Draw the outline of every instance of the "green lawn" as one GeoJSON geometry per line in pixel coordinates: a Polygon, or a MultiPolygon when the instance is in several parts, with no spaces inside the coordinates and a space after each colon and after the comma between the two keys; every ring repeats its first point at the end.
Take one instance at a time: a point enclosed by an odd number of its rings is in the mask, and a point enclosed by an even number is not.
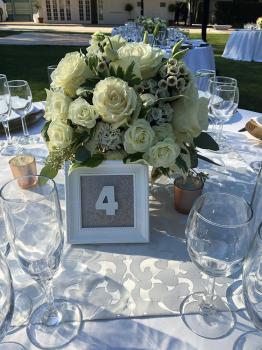
{"type": "MultiPolygon", "coordinates": [[[[80,49],[79,47],[45,46],[5,46],[1,46],[0,65],[0,73],[5,73],[9,79],[23,79],[28,80],[32,89],[34,100],[41,100],[45,99],[45,93],[44,89],[48,87],[47,74],[47,65],[57,64],[62,57],[68,52],[80,49]]],[[[260,112],[262,112],[262,104],[261,100],[262,92],[262,63],[249,62],[241,62],[228,60],[221,57],[225,44],[228,38],[228,34],[208,34],[208,41],[213,45],[215,50],[216,66],[218,74],[234,77],[238,80],[240,91],[240,107],[260,112]]],[[[190,37],[199,38],[199,35],[193,35],[190,37]]],[[[86,49],[82,48],[83,52],[86,49]]]]}

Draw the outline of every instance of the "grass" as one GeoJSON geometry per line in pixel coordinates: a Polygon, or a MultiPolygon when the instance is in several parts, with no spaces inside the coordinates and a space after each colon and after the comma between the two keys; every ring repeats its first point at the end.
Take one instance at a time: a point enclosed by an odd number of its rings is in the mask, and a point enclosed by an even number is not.
{"type": "MultiPolygon", "coordinates": [[[[44,89],[48,87],[47,72],[47,66],[57,64],[62,57],[68,52],[79,50],[80,47],[54,46],[11,46],[5,45],[1,47],[0,64],[1,72],[7,75],[9,80],[14,79],[24,79],[29,82],[32,90],[34,100],[41,100],[45,99],[45,93],[44,89]]],[[[239,83],[240,93],[240,108],[248,109],[253,111],[262,112],[262,105],[261,101],[262,91],[262,63],[250,62],[243,62],[228,60],[221,57],[226,42],[228,38],[228,34],[208,34],[208,42],[213,45],[215,54],[216,64],[217,71],[219,75],[231,76],[237,79],[239,83]]],[[[192,38],[199,38],[201,35],[191,35],[192,38]]],[[[84,52],[86,48],[81,48],[84,52]]]]}
{"type": "Polygon", "coordinates": [[[19,31],[7,30],[0,30],[0,37],[5,37],[13,35],[17,35],[23,33],[23,31],[19,31]]]}

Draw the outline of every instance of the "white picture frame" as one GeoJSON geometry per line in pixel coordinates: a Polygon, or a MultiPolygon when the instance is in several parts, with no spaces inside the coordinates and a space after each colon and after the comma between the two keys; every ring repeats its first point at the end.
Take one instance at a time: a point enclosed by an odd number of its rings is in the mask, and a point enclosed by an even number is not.
{"type": "Polygon", "coordinates": [[[97,168],[79,167],[68,175],[69,163],[65,167],[65,184],[66,206],[66,227],[68,244],[90,244],[113,243],[145,243],[149,241],[149,204],[148,181],[148,167],[140,164],[125,164],[121,161],[103,161],[97,168]],[[115,196],[115,201],[111,202],[113,198],[106,198],[107,203],[103,203],[103,195],[102,190],[110,196],[115,196]],[[99,188],[102,182],[106,184],[100,192],[99,188]],[[105,223],[109,220],[112,220],[112,226],[105,223]],[[125,220],[125,225],[121,226],[121,220],[125,220]],[[110,185],[113,181],[116,185],[115,187],[110,185]],[[125,187],[126,180],[128,180],[128,187],[125,187]],[[129,191],[126,195],[122,189],[129,191]],[[119,217],[121,210],[125,213],[119,217]],[[96,219],[96,214],[101,216],[96,219]],[[118,198],[120,202],[120,206],[118,206],[118,198]],[[116,186],[116,194],[114,189],[116,186]],[[114,222],[118,222],[117,226],[114,222]]]}

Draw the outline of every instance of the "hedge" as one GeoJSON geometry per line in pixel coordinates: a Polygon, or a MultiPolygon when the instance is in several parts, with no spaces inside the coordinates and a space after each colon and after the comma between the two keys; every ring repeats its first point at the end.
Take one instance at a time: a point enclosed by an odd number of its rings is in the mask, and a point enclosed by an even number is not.
{"type": "Polygon", "coordinates": [[[216,24],[230,24],[236,26],[242,26],[246,23],[250,23],[251,22],[255,23],[258,17],[262,16],[262,3],[255,2],[251,1],[245,1],[234,3],[236,2],[221,1],[216,2],[215,12],[216,24]]]}

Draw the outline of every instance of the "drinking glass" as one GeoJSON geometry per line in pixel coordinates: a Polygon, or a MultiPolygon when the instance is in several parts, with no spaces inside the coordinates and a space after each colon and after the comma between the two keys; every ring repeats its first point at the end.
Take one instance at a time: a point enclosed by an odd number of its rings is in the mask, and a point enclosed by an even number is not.
{"type": "Polygon", "coordinates": [[[221,141],[221,137],[224,123],[229,120],[233,116],[235,108],[236,108],[235,103],[235,97],[237,89],[237,86],[227,85],[220,85],[214,84],[213,91],[210,100],[210,106],[212,115],[220,122],[220,126],[218,131],[217,140],[216,140],[220,147],[220,150],[223,150],[223,145],[221,141]]]}
{"type": "Polygon", "coordinates": [[[6,156],[10,156],[15,155],[21,151],[21,149],[20,149],[12,143],[12,139],[10,133],[9,127],[10,105],[10,92],[7,83],[7,79],[5,75],[4,74],[0,74],[0,121],[2,124],[5,131],[7,142],[7,144],[1,148],[1,154],[6,156]]]}
{"type": "Polygon", "coordinates": [[[206,338],[219,338],[229,333],[234,326],[235,320],[231,311],[227,303],[221,298],[214,293],[215,285],[215,278],[222,276],[229,276],[240,269],[246,256],[252,238],[251,235],[250,224],[252,217],[252,210],[250,206],[243,198],[226,193],[214,193],[208,192],[198,198],[190,212],[186,227],[187,249],[190,257],[193,262],[208,278],[208,283],[207,292],[199,292],[191,294],[185,299],[181,305],[181,313],[184,323],[195,333],[206,338]]]}
{"type": "Polygon", "coordinates": [[[262,223],[258,229],[257,234],[254,241],[247,258],[244,264],[243,273],[243,295],[247,311],[254,325],[257,329],[257,332],[249,332],[240,337],[238,342],[242,346],[236,348],[243,350],[258,349],[262,349],[262,258],[261,260],[262,252],[262,223]]]}
{"type": "Polygon", "coordinates": [[[51,76],[53,72],[57,67],[57,65],[51,65],[47,67],[48,81],[50,86],[52,82],[52,80],[51,76]]]}
{"type": "Polygon", "coordinates": [[[14,295],[11,276],[8,266],[6,263],[5,259],[0,252],[0,311],[1,309],[0,316],[0,342],[4,338],[10,326],[13,314],[14,306],[14,295]]]}
{"type": "Polygon", "coordinates": [[[32,105],[32,95],[31,90],[27,81],[23,80],[13,80],[8,82],[11,98],[11,108],[14,112],[20,116],[22,124],[23,132],[23,137],[18,138],[18,142],[25,145],[30,143],[30,137],[27,126],[25,117],[30,109],[32,105]]]}
{"type": "Polygon", "coordinates": [[[200,97],[205,97],[208,99],[210,99],[211,95],[209,89],[209,84],[210,86],[209,80],[213,78],[214,79],[216,75],[216,74],[215,70],[201,69],[199,70],[197,70],[195,74],[195,79],[199,94],[200,97]]]}
{"type": "Polygon", "coordinates": [[[52,284],[53,277],[59,266],[64,242],[60,207],[55,182],[43,176],[31,175],[12,180],[4,185],[1,190],[0,195],[3,202],[3,209],[8,238],[12,248],[23,270],[39,283],[46,295],[47,303],[40,306],[31,314],[27,328],[27,333],[29,338],[35,346],[42,348],[58,348],[64,346],[77,336],[81,326],[82,316],[81,312],[78,306],[64,299],[54,299],[52,284]],[[28,183],[32,185],[26,188],[19,187],[21,183],[28,183]]]}

